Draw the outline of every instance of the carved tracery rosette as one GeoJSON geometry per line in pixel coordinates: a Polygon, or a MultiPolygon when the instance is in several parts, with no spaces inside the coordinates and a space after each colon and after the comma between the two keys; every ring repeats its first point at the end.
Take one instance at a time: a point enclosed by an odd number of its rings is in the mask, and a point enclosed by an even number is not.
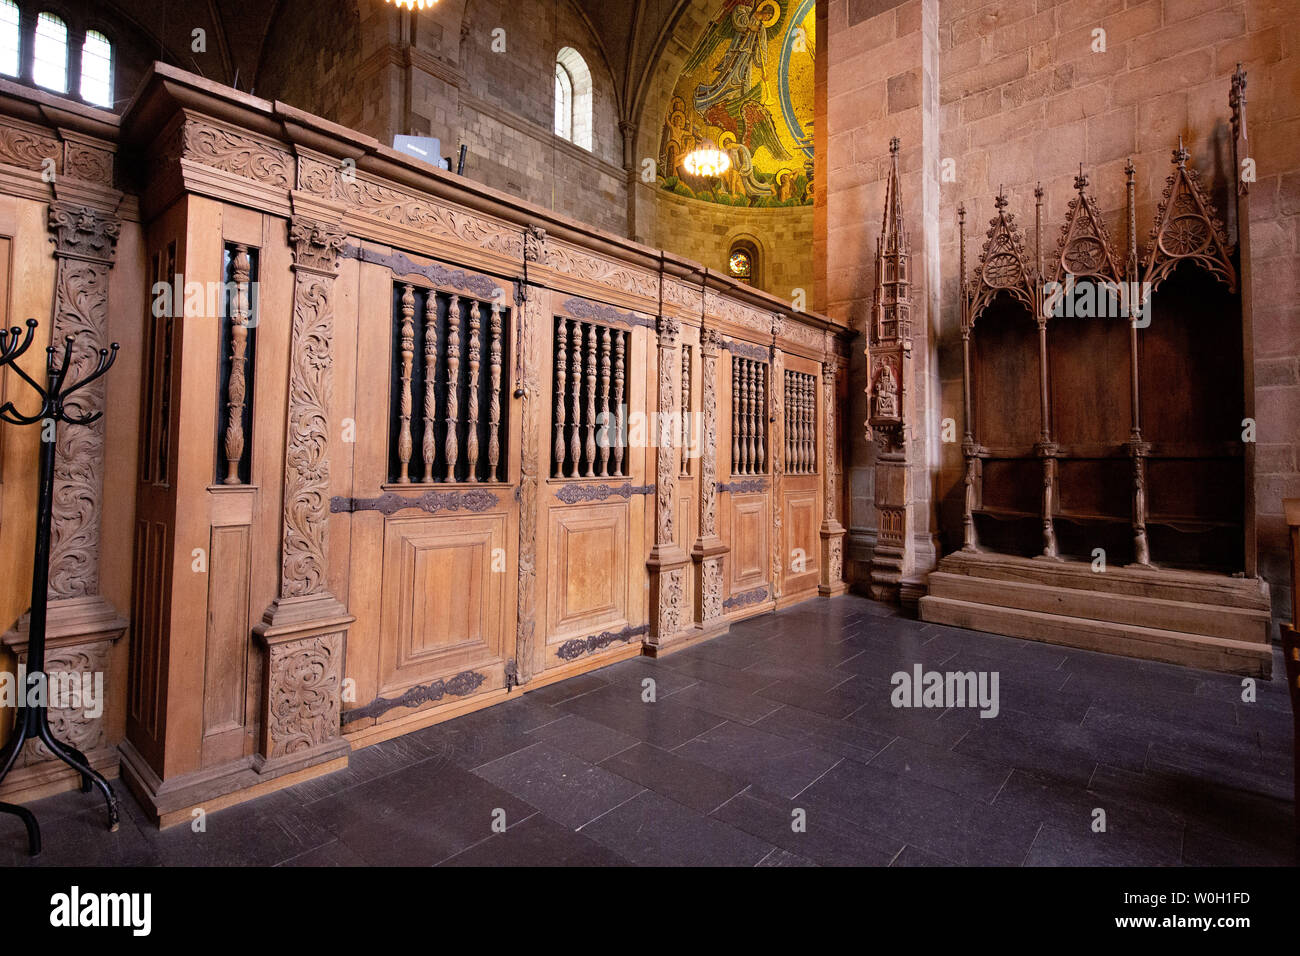
{"type": "Polygon", "coordinates": [[[1187,165],[1189,154],[1181,143],[1172,153],[1173,171],[1168,177],[1149,237],[1145,260],[1144,277],[1148,289],[1152,291],[1185,259],[1191,259],[1227,285],[1229,292],[1236,292],[1237,279],[1223,225],[1201,186],[1197,170],[1187,165]]]}
{"type": "Polygon", "coordinates": [[[1118,283],[1124,275],[1107,232],[1104,220],[1097,207],[1095,201],[1086,191],[1088,179],[1081,170],[1074,183],[1077,194],[1068,204],[1066,220],[1061,227],[1054,259],[1053,279],[1058,283],[1065,283],[1068,277],[1097,279],[1107,283],[1118,283]]]}
{"type": "Polygon", "coordinates": [[[1001,191],[995,199],[996,215],[990,219],[990,226],[986,233],[987,238],[977,264],[973,281],[973,295],[970,309],[971,323],[988,306],[999,293],[1005,292],[1033,312],[1035,307],[1034,271],[1024,249],[1015,219],[1015,215],[1006,211],[1008,200],[1001,191]]]}

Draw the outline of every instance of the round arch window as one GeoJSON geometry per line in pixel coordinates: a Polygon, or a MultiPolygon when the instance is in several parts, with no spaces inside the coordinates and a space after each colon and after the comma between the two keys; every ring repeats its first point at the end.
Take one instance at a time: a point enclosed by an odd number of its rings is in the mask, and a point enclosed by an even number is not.
{"type": "Polygon", "coordinates": [[[757,284],[759,263],[758,252],[754,244],[746,240],[738,240],[730,246],[727,258],[727,274],[733,278],[749,284],[757,284]]]}

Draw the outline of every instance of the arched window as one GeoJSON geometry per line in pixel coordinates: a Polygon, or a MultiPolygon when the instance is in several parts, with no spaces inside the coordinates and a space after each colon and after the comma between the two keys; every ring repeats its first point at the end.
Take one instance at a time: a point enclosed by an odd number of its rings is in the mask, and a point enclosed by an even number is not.
{"type": "Polygon", "coordinates": [[[758,285],[759,256],[756,244],[746,239],[737,239],[730,245],[727,261],[727,273],[733,278],[751,285],[758,285]]]}
{"type": "Polygon", "coordinates": [[[113,103],[112,72],[112,47],[106,36],[96,31],[91,30],[86,33],[82,49],[80,91],[82,99],[91,104],[103,107],[111,107],[113,103]]]}
{"type": "Polygon", "coordinates": [[[51,13],[41,13],[37,20],[33,49],[33,80],[37,85],[59,93],[68,93],[68,57],[67,26],[63,20],[51,13]]]}
{"type": "Polygon", "coordinates": [[[14,77],[18,76],[20,71],[21,31],[19,6],[12,0],[0,0],[0,73],[14,77]]]}
{"type": "Polygon", "coordinates": [[[557,61],[555,68],[555,114],[554,131],[556,135],[568,140],[572,140],[573,114],[573,87],[572,80],[566,68],[557,61]]]}
{"type": "Polygon", "coordinates": [[[592,149],[593,105],[591,73],[585,61],[577,51],[567,46],[559,51],[556,62],[555,105],[555,134],[588,150],[592,149]]]}

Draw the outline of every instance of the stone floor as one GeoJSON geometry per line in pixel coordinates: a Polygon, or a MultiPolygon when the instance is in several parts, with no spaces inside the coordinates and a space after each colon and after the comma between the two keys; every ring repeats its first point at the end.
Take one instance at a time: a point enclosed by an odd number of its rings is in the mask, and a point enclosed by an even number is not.
{"type": "MultiPolygon", "coordinates": [[[[40,864],[465,865],[537,864],[818,865],[1291,864],[1292,860],[1292,720],[1284,682],[1259,683],[1257,703],[1244,703],[1241,678],[1084,652],[919,622],[892,607],[850,596],[802,605],[736,625],[728,634],[661,660],[635,659],[526,694],[510,702],[356,752],[347,770],[208,816],[205,833],[183,825],[159,833],[119,783],[126,812],[118,834],[102,830],[102,807],[90,796],[68,792],[33,805],[46,837],[40,864]],[[988,720],[972,708],[897,709],[891,705],[891,674],[923,668],[999,673],[1000,712],[988,720]],[[1093,832],[1097,809],[1105,813],[1105,832],[1093,832]],[[647,679],[653,680],[654,703],[643,702],[647,679]]],[[[15,817],[0,816],[0,864],[25,863],[23,832],[15,817]]]]}

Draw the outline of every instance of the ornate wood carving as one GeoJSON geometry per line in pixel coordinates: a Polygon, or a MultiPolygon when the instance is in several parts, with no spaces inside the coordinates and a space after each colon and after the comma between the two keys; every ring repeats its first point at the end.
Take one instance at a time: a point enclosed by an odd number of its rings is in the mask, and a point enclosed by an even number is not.
{"type": "MultiPolygon", "coordinates": [[[[113,263],[121,221],[89,207],[56,200],[50,204],[48,223],[55,246],[56,268],[54,319],[50,340],[57,342],[70,335],[77,341],[69,374],[75,380],[94,368],[98,350],[106,347],[108,276],[113,263]]],[[[49,590],[52,599],[98,594],[98,585],[104,456],[104,422],[102,418],[90,425],[65,425],[57,435],[49,590]]],[[[68,415],[78,417],[104,409],[104,382],[101,378],[67,400],[68,415]]]]}
{"type": "Polygon", "coordinates": [[[620,438],[613,443],[612,455],[613,459],[612,475],[623,474],[623,443],[621,439],[625,428],[624,401],[625,375],[625,356],[627,332],[615,331],[614,386],[613,406],[616,425],[616,433],[620,438]]]}
{"type": "Polygon", "coordinates": [[[540,290],[531,291],[525,286],[527,297],[518,312],[521,355],[519,388],[522,420],[520,453],[519,516],[516,649],[519,682],[526,683],[532,679],[536,655],[536,592],[538,489],[541,438],[546,412],[539,382],[542,358],[541,337],[550,324],[542,307],[544,298],[540,290]]]}
{"type": "MultiPolygon", "coordinates": [[[[771,470],[771,508],[773,535],[771,543],[771,593],[773,598],[779,599],[783,593],[784,509],[782,492],[784,477],[789,464],[783,452],[786,434],[783,427],[781,435],[773,436],[771,470]]],[[[776,345],[778,329],[781,323],[779,316],[772,326],[771,372],[773,381],[781,382],[785,381],[784,354],[776,345]]],[[[782,423],[786,412],[783,406],[781,390],[774,389],[772,399],[774,406],[771,417],[774,423],[782,423]]],[[[765,588],[761,599],[767,596],[765,588]]],[[[737,596],[733,595],[728,601],[733,601],[737,596]]],[[[737,605],[725,606],[728,610],[737,605]]]]}
{"type": "Polygon", "coordinates": [[[294,308],[290,341],[289,397],[281,565],[281,597],[314,595],[326,591],[327,494],[329,485],[329,409],[332,389],[333,283],[346,235],[322,223],[296,217],[290,224],[290,239],[294,255],[294,308]]]}
{"type": "Polygon", "coordinates": [[[271,759],[289,756],[312,750],[338,736],[341,705],[340,693],[343,667],[343,633],[338,632],[271,644],[268,666],[269,705],[267,718],[270,747],[266,756],[271,759]]]}
{"type": "Polygon", "coordinates": [[[586,389],[586,422],[584,426],[586,468],[584,477],[595,477],[596,435],[596,382],[597,378],[596,363],[596,327],[592,325],[587,328],[585,377],[586,389]]]}
{"type": "Polygon", "coordinates": [[[1173,171],[1167,178],[1151,231],[1145,261],[1144,278],[1152,292],[1170,274],[1180,261],[1190,258],[1228,286],[1230,292],[1236,292],[1237,281],[1222,223],[1200,184],[1198,170],[1187,165],[1189,154],[1180,140],[1179,145],[1172,153],[1173,171]]]}
{"type": "Polygon", "coordinates": [[[187,120],[183,126],[181,136],[182,157],[245,178],[279,188],[288,189],[293,179],[294,159],[288,152],[242,133],[193,120],[187,120]]]}
{"type": "Polygon", "coordinates": [[[602,439],[599,443],[599,461],[598,474],[602,477],[609,477],[608,465],[610,440],[608,422],[608,409],[611,372],[611,330],[607,327],[603,327],[601,333],[600,366],[600,389],[602,413],[606,416],[602,424],[602,439]]]}
{"type": "Polygon", "coordinates": [[[986,233],[987,239],[982,249],[973,281],[972,303],[968,311],[968,320],[972,325],[997,295],[1004,291],[1027,308],[1032,316],[1036,314],[1037,292],[1034,276],[1036,271],[1025,252],[1014,214],[1006,211],[1008,200],[1001,187],[994,203],[996,212],[986,233]]]}
{"type": "Polygon", "coordinates": [[[1061,227],[1053,263],[1053,280],[1058,283],[1065,283],[1069,277],[1095,279],[1108,283],[1117,283],[1124,277],[1108,235],[1104,220],[1092,198],[1086,192],[1089,181],[1080,164],[1079,174],[1075,177],[1074,185],[1077,195],[1068,203],[1066,220],[1061,227]]]}
{"type": "Polygon", "coordinates": [[[436,262],[418,263],[399,251],[385,253],[349,243],[343,249],[341,257],[355,259],[361,262],[381,265],[389,269],[395,277],[420,276],[438,288],[479,297],[486,300],[494,300],[503,294],[504,290],[488,276],[451,267],[436,262]]]}
{"type": "Polygon", "coordinates": [[[55,174],[63,173],[60,164],[62,158],[59,141],[53,136],[5,121],[0,123],[0,162],[30,170],[42,170],[47,168],[47,162],[53,161],[55,174]]]}

